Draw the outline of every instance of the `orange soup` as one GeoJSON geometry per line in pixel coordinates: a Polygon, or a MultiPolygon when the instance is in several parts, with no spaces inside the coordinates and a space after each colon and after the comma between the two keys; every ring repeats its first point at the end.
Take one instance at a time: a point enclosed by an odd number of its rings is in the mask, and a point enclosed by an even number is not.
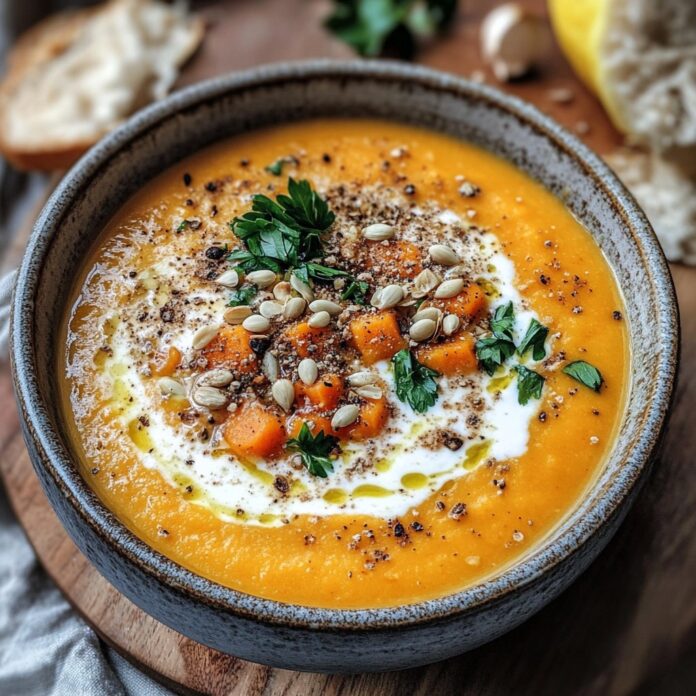
{"type": "Polygon", "coordinates": [[[368,120],[320,120],[262,130],[219,143],[169,169],[136,194],[111,221],[77,281],[60,364],[65,409],[85,479],[120,520],[149,545],[194,572],[245,593],[286,602],[334,608],[384,607],[443,596],[503,571],[534,549],[574,508],[602,467],[622,415],[629,354],[623,304],[610,268],[590,235],[550,193],[511,165],[467,143],[408,126],[368,120]]]}

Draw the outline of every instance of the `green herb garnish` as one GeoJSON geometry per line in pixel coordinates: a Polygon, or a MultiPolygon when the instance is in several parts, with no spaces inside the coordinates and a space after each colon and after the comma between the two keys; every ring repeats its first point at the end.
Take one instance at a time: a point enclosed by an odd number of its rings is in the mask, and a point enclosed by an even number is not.
{"type": "Polygon", "coordinates": [[[453,17],[457,4],[456,0],[334,0],[334,10],[325,23],[329,30],[363,56],[375,56],[387,53],[395,57],[408,58],[412,57],[415,51],[417,39],[429,38],[449,24],[453,17]]]}
{"type": "Polygon", "coordinates": [[[287,441],[287,448],[292,451],[299,452],[303,463],[311,475],[327,478],[329,472],[334,472],[333,463],[329,455],[337,447],[338,438],[325,434],[322,429],[314,437],[306,421],[304,422],[298,434],[297,438],[293,438],[287,441]]]}
{"type": "Polygon", "coordinates": [[[309,283],[310,279],[314,279],[320,281],[331,281],[337,278],[344,277],[351,277],[349,273],[343,270],[329,267],[314,262],[310,262],[301,265],[293,270],[293,274],[305,283],[309,283]]]}
{"type": "Polygon", "coordinates": [[[513,335],[514,319],[514,310],[511,300],[508,304],[497,306],[491,318],[490,324],[493,336],[477,340],[475,347],[475,352],[481,366],[491,377],[501,365],[514,354],[515,348],[513,335]]]}
{"type": "Polygon", "coordinates": [[[517,350],[519,355],[522,356],[531,349],[532,351],[532,356],[535,361],[543,360],[546,355],[545,340],[548,334],[548,328],[539,323],[534,317],[530,323],[528,329],[517,350]]]}
{"type": "Polygon", "coordinates": [[[352,301],[357,304],[362,305],[368,305],[367,293],[369,292],[369,284],[364,281],[359,281],[355,279],[351,279],[346,285],[340,297],[344,301],[352,301]]]}
{"type": "Polygon", "coordinates": [[[517,373],[518,402],[522,405],[526,405],[531,398],[540,400],[545,379],[542,375],[521,365],[518,365],[513,368],[517,373]]]}
{"type": "Polygon", "coordinates": [[[497,307],[491,319],[491,329],[496,337],[510,342],[514,342],[513,332],[514,322],[514,313],[512,300],[505,305],[501,305],[497,307]]]}
{"type": "Polygon", "coordinates": [[[289,216],[299,225],[303,228],[316,231],[325,231],[335,221],[335,215],[330,210],[326,201],[313,190],[307,180],[296,181],[289,177],[288,184],[288,195],[280,194],[276,197],[278,202],[289,216]]]}
{"type": "Polygon", "coordinates": [[[258,291],[257,287],[253,285],[244,285],[232,291],[229,298],[228,305],[232,307],[242,305],[248,305],[256,295],[258,291]]]}
{"type": "Polygon", "coordinates": [[[272,174],[276,176],[281,176],[284,165],[289,164],[297,164],[296,158],[289,156],[284,156],[278,158],[272,163],[264,167],[265,170],[272,174]]]}
{"type": "Polygon", "coordinates": [[[581,360],[572,362],[565,366],[562,371],[585,386],[599,393],[602,384],[604,380],[599,370],[592,365],[581,360]]]}
{"type": "Polygon", "coordinates": [[[508,359],[515,353],[515,346],[513,342],[503,338],[492,336],[487,338],[479,339],[475,345],[475,350],[477,358],[481,366],[490,376],[494,375],[497,369],[508,359]]]}
{"type": "Polygon", "coordinates": [[[321,235],[334,223],[335,217],[324,200],[313,190],[307,181],[296,181],[290,177],[288,181],[288,195],[278,195],[275,201],[264,195],[255,195],[252,200],[252,211],[234,219],[230,224],[232,231],[245,244],[245,249],[237,249],[228,256],[229,260],[236,262],[246,271],[268,269],[277,272],[297,267],[310,259],[323,256],[321,235]]]}
{"type": "Polygon", "coordinates": [[[437,372],[419,363],[409,350],[404,349],[395,354],[391,359],[394,366],[394,372],[397,397],[403,402],[408,403],[416,412],[423,413],[438,400],[436,378],[439,376],[437,372]]]}

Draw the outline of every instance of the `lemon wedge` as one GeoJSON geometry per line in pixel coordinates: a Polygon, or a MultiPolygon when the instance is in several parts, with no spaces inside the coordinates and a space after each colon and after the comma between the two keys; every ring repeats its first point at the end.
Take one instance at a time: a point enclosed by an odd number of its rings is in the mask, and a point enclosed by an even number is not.
{"type": "Polygon", "coordinates": [[[579,76],[598,96],[617,128],[636,139],[662,148],[696,144],[696,3],[691,0],[667,0],[657,3],[652,0],[549,0],[549,8],[554,31],[563,51],[579,76]]]}

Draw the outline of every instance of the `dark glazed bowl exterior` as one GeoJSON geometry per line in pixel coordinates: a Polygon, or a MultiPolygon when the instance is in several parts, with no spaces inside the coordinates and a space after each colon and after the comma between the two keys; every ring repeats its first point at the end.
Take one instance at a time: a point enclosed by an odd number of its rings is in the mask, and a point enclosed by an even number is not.
{"type": "Polygon", "coordinates": [[[20,270],[13,305],[12,330],[13,373],[26,444],[45,492],[75,543],[109,581],[151,615],[194,640],[245,659],[291,669],[348,672],[406,668],[442,659],[475,647],[518,625],[565,589],[601,551],[625,515],[645,477],[664,428],[675,382],[679,341],[677,308],[670,275],[663,254],[645,217],[611,171],[579,141],[534,108],[493,89],[422,68],[384,62],[319,62],[271,66],[195,85],[143,111],[97,145],[65,177],[38,218],[20,270]],[[104,224],[130,196],[161,170],[216,140],[265,125],[322,116],[365,116],[403,121],[469,140],[512,162],[560,197],[597,240],[615,273],[625,298],[632,344],[631,379],[625,415],[608,463],[582,502],[543,544],[516,566],[485,582],[439,599],[386,609],[336,610],[289,605],[240,593],[197,576],[148,547],[107,510],[80,476],[62,418],[57,383],[58,331],[73,279],[104,224]]]}

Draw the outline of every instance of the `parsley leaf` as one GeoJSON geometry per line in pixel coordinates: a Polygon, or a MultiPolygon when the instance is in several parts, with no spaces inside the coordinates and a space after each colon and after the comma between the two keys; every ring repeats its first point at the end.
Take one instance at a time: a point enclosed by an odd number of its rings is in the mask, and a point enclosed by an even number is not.
{"type": "Polygon", "coordinates": [[[230,224],[232,231],[244,243],[245,249],[237,249],[230,254],[229,259],[237,262],[246,272],[262,269],[269,269],[278,272],[299,266],[305,260],[323,256],[321,235],[333,222],[335,217],[324,200],[313,190],[307,181],[297,182],[289,177],[288,184],[289,195],[278,195],[276,202],[264,195],[255,195],[252,200],[252,210],[234,219],[230,224]]]}
{"type": "Polygon", "coordinates": [[[351,277],[349,273],[343,270],[329,267],[314,262],[310,262],[301,265],[293,270],[293,274],[305,283],[309,283],[310,278],[319,281],[331,281],[336,278],[343,277],[351,277]]]}
{"type": "Polygon", "coordinates": [[[232,291],[227,305],[231,307],[242,305],[248,305],[258,292],[257,286],[252,285],[244,285],[232,291]]]}
{"type": "Polygon", "coordinates": [[[513,342],[509,340],[495,336],[479,339],[475,345],[475,352],[481,366],[491,377],[503,363],[515,353],[515,346],[513,342]]]}
{"type": "Polygon", "coordinates": [[[282,173],[283,168],[285,164],[297,164],[296,158],[291,156],[284,156],[278,158],[272,163],[264,167],[265,170],[272,174],[279,177],[282,173]]]}
{"type": "Polygon", "coordinates": [[[512,300],[505,305],[501,305],[497,307],[491,319],[491,329],[497,338],[511,342],[514,342],[513,334],[514,320],[514,313],[512,300]]]}
{"type": "Polygon", "coordinates": [[[439,376],[437,372],[419,363],[409,350],[405,349],[395,354],[392,359],[394,370],[397,397],[403,402],[408,403],[416,412],[423,413],[437,401],[437,383],[434,379],[439,376]]]}
{"type": "Polygon", "coordinates": [[[456,0],[334,0],[334,11],[325,23],[326,27],[360,54],[364,56],[376,56],[387,52],[395,57],[411,58],[415,50],[417,38],[431,37],[437,31],[446,27],[452,19],[456,6],[456,0]]]}
{"type": "Polygon", "coordinates": [[[367,293],[369,292],[369,283],[355,279],[351,279],[346,285],[341,295],[341,300],[348,301],[352,301],[357,304],[362,305],[368,305],[367,293]]]}
{"type": "Polygon", "coordinates": [[[279,194],[276,199],[290,217],[301,227],[321,231],[328,229],[335,220],[335,215],[330,210],[326,201],[313,190],[307,180],[302,180],[298,182],[289,177],[288,186],[288,195],[279,194]]]}
{"type": "Polygon", "coordinates": [[[533,318],[523,339],[518,347],[518,353],[521,357],[532,348],[532,358],[537,361],[544,359],[546,355],[545,340],[548,334],[548,328],[539,323],[536,319],[533,318]]]}
{"type": "Polygon", "coordinates": [[[309,428],[308,423],[304,422],[296,438],[288,439],[287,446],[288,450],[299,452],[303,463],[311,475],[323,478],[327,478],[329,472],[334,472],[333,463],[329,455],[335,449],[338,442],[338,438],[325,434],[322,429],[314,436],[309,428]]]}
{"type": "Polygon", "coordinates": [[[585,386],[599,393],[602,384],[604,380],[599,370],[592,365],[581,360],[572,362],[565,366],[562,371],[585,386]]]}
{"type": "Polygon", "coordinates": [[[522,405],[526,405],[531,398],[540,400],[545,379],[542,375],[521,365],[518,365],[513,368],[517,373],[518,402],[522,405]]]}

